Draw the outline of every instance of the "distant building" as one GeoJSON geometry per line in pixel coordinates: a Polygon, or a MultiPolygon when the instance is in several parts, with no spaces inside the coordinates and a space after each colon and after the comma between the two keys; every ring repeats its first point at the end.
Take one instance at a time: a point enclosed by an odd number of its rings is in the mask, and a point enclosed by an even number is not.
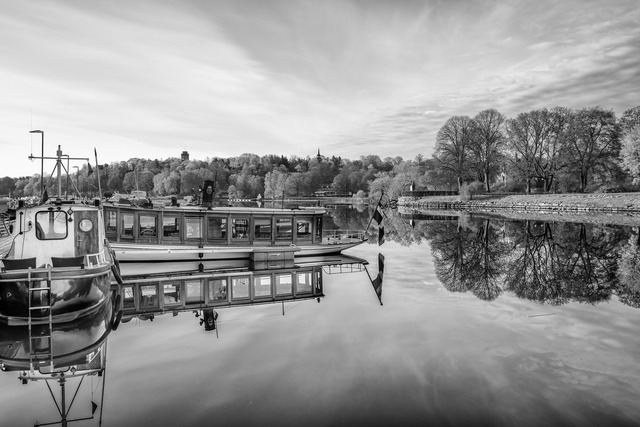
{"type": "Polygon", "coordinates": [[[319,148],[318,147],[317,157],[316,157],[318,162],[320,163],[322,160],[322,156],[321,156],[319,148]]]}
{"type": "Polygon", "coordinates": [[[189,153],[187,151],[183,151],[181,155],[182,162],[183,161],[189,161],[189,153]]]}

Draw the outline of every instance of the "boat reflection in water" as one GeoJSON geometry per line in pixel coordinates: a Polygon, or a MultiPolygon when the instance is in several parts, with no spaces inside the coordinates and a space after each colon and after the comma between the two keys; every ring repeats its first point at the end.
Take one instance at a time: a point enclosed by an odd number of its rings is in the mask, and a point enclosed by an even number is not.
{"type": "Polygon", "coordinates": [[[118,311],[114,323],[115,330],[120,322],[125,323],[134,318],[142,320],[153,320],[155,316],[169,312],[175,315],[182,311],[190,311],[202,317],[200,323],[208,330],[214,330],[217,317],[216,309],[272,303],[281,303],[284,311],[285,302],[315,299],[319,302],[324,296],[323,281],[323,273],[329,274],[364,271],[367,261],[363,259],[341,254],[336,255],[299,258],[288,267],[271,266],[267,263],[253,263],[248,267],[221,267],[214,270],[184,275],[163,276],[149,275],[128,278],[121,284],[114,284],[112,288],[117,294],[116,304],[118,311]]]}
{"type": "Polygon", "coordinates": [[[181,312],[194,313],[199,317],[194,327],[203,326],[205,331],[216,330],[218,309],[260,304],[281,303],[284,307],[285,301],[319,300],[324,297],[323,275],[365,271],[367,260],[345,255],[308,257],[288,268],[262,269],[241,268],[223,269],[187,275],[163,276],[141,276],[112,286],[111,302],[102,306],[95,315],[82,317],[71,322],[40,325],[12,325],[0,324],[0,368],[5,372],[16,372],[23,385],[33,382],[45,382],[57,409],[60,421],[35,424],[39,426],[57,424],[65,426],[73,421],[102,420],[106,366],[107,337],[111,333],[117,333],[118,326],[133,319],[153,321],[156,316],[168,313],[176,315],[181,312]],[[93,376],[102,384],[98,399],[93,396],[98,387],[94,383],[93,376]],[[58,383],[60,391],[56,392],[50,383],[58,383]],[[67,389],[74,386],[74,390],[67,397],[67,389]]]}
{"type": "Polygon", "coordinates": [[[113,304],[103,304],[99,310],[90,316],[85,316],[70,322],[33,325],[14,325],[0,324],[0,369],[4,372],[17,372],[22,384],[26,386],[32,382],[44,382],[49,390],[59,414],[60,421],[52,422],[36,423],[36,425],[60,424],[66,426],[69,422],[93,419],[97,408],[102,406],[102,397],[99,405],[92,399],[89,406],[83,410],[77,403],[73,412],[74,404],[86,399],[75,399],[80,391],[84,391],[92,381],[85,381],[86,377],[97,377],[104,387],[104,374],[106,367],[106,354],[107,338],[112,329],[111,325],[114,320],[113,304]],[[70,400],[67,396],[67,387],[74,388],[70,400]],[[50,383],[58,383],[60,390],[55,390],[50,383]]]}

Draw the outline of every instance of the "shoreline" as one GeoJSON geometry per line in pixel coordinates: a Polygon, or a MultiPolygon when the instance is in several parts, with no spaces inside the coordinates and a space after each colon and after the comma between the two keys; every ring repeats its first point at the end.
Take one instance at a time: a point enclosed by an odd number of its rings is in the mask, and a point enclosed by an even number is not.
{"type": "Polygon", "coordinates": [[[480,195],[474,196],[468,200],[462,201],[460,196],[434,196],[419,198],[401,197],[398,201],[399,209],[407,215],[414,213],[424,213],[436,215],[447,212],[453,215],[467,214],[518,220],[562,221],[621,225],[630,226],[640,226],[640,193],[606,193],[602,194],[543,194],[521,195],[480,195]]]}
{"type": "Polygon", "coordinates": [[[495,195],[490,194],[470,196],[466,201],[463,196],[431,196],[419,198],[401,196],[398,200],[398,206],[422,209],[481,211],[505,210],[510,211],[553,212],[569,212],[573,213],[586,212],[609,213],[617,214],[640,213],[640,193],[607,193],[573,194],[549,194],[495,195]]]}

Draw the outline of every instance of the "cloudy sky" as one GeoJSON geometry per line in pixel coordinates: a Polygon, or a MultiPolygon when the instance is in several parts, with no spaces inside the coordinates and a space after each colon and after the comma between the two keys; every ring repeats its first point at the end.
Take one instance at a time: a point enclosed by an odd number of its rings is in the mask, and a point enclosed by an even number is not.
{"type": "Polygon", "coordinates": [[[418,153],[430,158],[438,129],[453,115],[474,115],[485,108],[495,108],[509,117],[534,108],[560,106],[580,108],[598,105],[619,113],[640,104],[640,5],[637,0],[430,1],[264,0],[199,1],[195,0],[31,1],[0,0],[0,176],[22,176],[40,172],[40,163],[28,161],[29,154],[40,155],[41,136],[29,134],[29,129],[45,130],[45,155],[53,156],[58,145],[71,157],[92,157],[95,146],[101,164],[135,157],[164,159],[188,150],[192,159],[235,156],[244,153],[314,156],[316,152],[356,159],[362,155],[397,156],[412,160],[418,153]]]}

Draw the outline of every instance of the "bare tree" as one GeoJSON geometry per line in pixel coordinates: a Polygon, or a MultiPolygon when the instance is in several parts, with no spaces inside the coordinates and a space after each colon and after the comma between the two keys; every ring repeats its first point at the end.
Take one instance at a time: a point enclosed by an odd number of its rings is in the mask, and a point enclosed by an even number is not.
{"type": "Polygon", "coordinates": [[[552,189],[556,175],[568,165],[568,161],[566,153],[571,133],[571,127],[573,116],[572,110],[562,107],[555,107],[546,116],[549,121],[549,132],[545,134],[546,138],[542,142],[541,154],[536,161],[536,175],[545,181],[545,191],[548,192],[552,189]]]}
{"type": "Polygon", "coordinates": [[[571,166],[575,173],[579,174],[581,191],[584,192],[592,176],[596,172],[606,171],[612,166],[611,162],[617,160],[620,150],[620,129],[613,112],[604,110],[598,107],[594,107],[576,111],[572,135],[569,142],[568,153],[571,159],[571,166]]]}
{"type": "Polygon", "coordinates": [[[502,149],[506,140],[503,131],[503,126],[505,121],[505,117],[495,109],[488,109],[482,111],[475,116],[472,121],[472,135],[470,149],[474,155],[474,162],[485,184],[486,191],[490,193],[490,178],[498,172],[498,164],[502,156],[502,149]]]}
{"type": "Polygon", "coordinates": [[[539,176],[541,164],[541,160],[544,156],[545,142],[548,140],[551,127],[550,124],[550,112],[546,109],[542,109],[520,114],[515,118],[506,121],[506,131],[508,139],[507,143],[508,147],[511,152],[513,165],[523,176],[526,182],[527,193],[531,192],[531,181],[534,177],[539,176]]]}
{"type": "Polygon", "coordinates": [[[472,120],[467,116],[453,116],[446,122],[438,132],[434,156],[438,168],[452,173],[456,176],[459,190],[461,189],[463,179],[468,173],[470,148],[472,129],[472,120]]]}

